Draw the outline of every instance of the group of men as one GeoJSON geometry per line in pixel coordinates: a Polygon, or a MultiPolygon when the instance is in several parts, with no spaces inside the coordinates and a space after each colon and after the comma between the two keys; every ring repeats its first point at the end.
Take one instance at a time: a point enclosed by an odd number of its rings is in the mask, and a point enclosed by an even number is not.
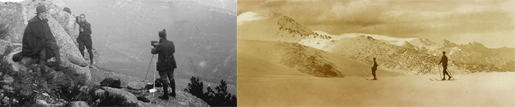
{"type": "MultiPolygon", "coordinates": [[[[447,72],[448,59],[445,54],[447,52],[443,51],[443,53],[442,51],[443,55],[440,62],[438,63],[441,64],[442,64],[443,68],[443,76],[442,80],[445,80],[445,76],[446,74],[449,78],[448,79],[449,81],[452,77],[453,76],[449,75],[448,70],[447,72]]],[[[378,66],[379,66],[376,61],[376,58],[373,58],[373,63],[371,67],[372,67],[372,74],[374,78],[373,79],[373,80],[377,80],[376,75],[376,71],[378,66]]]]}
{"type": "MultiPolygon", "coordinates": [[[[23,44],[21,53],[17,54],[18,58],[12,58],[16,61],[20,61],[22,57],[29,57],[38,60],[40,65],[40,71],[45,71],[46,61],[53,57],[56,59],[57,66],[54,68],[57,72],[68,68],[63,65],[59,52],[59,47],[55,38],[47,22],[50,17],[45,5],[40,5],[36,7],[37,15],[30,20],[26,28],[24,33],[22,42],[23,44]]],[[[166,30],[164,29],[158,33],[160,39],[158,43],[152,44],[151,54],[158,54],[158,61],[156,67],[159,73],[161,80],[164,84],[164,94],[158,98],[165,99],[169,99],[168,95],[171,96],[176,97],[175,86],[175,82],[173,76],[174,69],[177,68],[174,56],[175,48],[174,43],[166,39],[166,30]],[[170,84],[172,89],[172,93],[168,94],[168,86],[170,84]]],[[[86,21],[86,17],[83,13],[77,18],[77,22],[80,28],[79,29],[80,32],[78,38],[76,38],[81,55],[84,57],[84,49],[86,48],[89,54],[90,64],[90,68],[94,65],[93,61],[94,55],[92,51],[92,41],[91,36],[92,32],[90,23],[86,21]]],[[[64,8],[63,12],[65,11],[71,14],[70,8],[64,8]]]]}

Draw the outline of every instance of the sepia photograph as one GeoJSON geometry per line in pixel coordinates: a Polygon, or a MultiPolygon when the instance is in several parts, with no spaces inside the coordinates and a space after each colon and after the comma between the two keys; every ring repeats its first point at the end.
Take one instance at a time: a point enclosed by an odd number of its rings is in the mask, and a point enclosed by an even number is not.
{"type": "Polygon", "coordinates": [[[238,0],[237,13],[237,54],[238,106],[515,106],[515,37],[515,1],[511,0],[238,0]]]}
{"type": "Polygon", "coordinates": [[[237,106],[237,100],[237,4],[237,0],[0,0],[0,106],[73,107],[119,106],[156,107],[198,107],[221,106],[237,106]]]}

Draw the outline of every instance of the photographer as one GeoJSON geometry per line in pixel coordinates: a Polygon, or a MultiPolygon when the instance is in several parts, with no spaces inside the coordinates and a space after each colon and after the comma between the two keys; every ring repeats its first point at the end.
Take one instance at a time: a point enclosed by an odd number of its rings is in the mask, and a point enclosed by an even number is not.
{"type": "Polygon", "coordinates": [[[174,97],[176,96],[175,87],[175,83],[173,75],[175,67],[176,68],[177,68],[175,59],[173,55],[175,51],[175,47],[173,42],[166,39],[166,31],[164,28],[163,30],[159,32],[159,36],[160,40],[159,40],[158,44],[156,40],[151,42],[152,46],[151,53],[154,54],[158,54],[158,61],[156,67],[162,81],[164,85],[163,84],[164,95],[160,96],[159,98],[167,100],[169,99],[168,95],[174,97]],[[172,93],[168,94],[168,84],[170,84],[172,89],[172,93]],[[167,81],[169,80],[170,82],[167,81]]]}

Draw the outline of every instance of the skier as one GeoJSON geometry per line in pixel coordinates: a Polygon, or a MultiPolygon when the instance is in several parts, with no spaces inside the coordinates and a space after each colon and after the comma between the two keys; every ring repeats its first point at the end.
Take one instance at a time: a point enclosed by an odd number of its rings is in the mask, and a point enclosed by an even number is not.
{"type": "Polygon", "coordinates": [[[438,63],[441,64],[442,64],[443,68],[443,76],[442,80],[445,80],[445,76],[447,73],[447,77],[448,75],[449,77],[448,81],[449,79],[450,81],[451,77],[447,71],[447,65],[448,59],[445,55],[446,52],[445,51],[441,52],[443,53],[443,55],[440,62],[438,63]]]}
{"type": "Polygon", "coordinates": [[[376,58],[373,58],[373,63],[371,67],[372,67],[372,74],[374,77],[373,81],[374,80],[377,80],[375,72],[376,72],[378,66],[379,66],[376,61],[376,58]]]}

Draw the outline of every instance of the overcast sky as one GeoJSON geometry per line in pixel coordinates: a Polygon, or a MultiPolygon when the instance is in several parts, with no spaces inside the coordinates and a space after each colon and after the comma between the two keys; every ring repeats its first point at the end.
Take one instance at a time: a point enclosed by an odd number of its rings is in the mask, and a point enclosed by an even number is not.
{"type": "Polygon", "coordinates": [[[407,38],[408,37],[426,38],[436,42],[446,39],[460,44],[472,42],[478,42],[483,44],[488,47],[494,48],[506,46],[509,47],[515,47],[515,26],[514,17],[515,9],[514,0],[238,0],[238,15],[245,12],[250,11],[267,16],[288,16],[294,19],[298,22],[313,30],[320,30],[337,35],[345,33],[365,33],[407,38]]]}

